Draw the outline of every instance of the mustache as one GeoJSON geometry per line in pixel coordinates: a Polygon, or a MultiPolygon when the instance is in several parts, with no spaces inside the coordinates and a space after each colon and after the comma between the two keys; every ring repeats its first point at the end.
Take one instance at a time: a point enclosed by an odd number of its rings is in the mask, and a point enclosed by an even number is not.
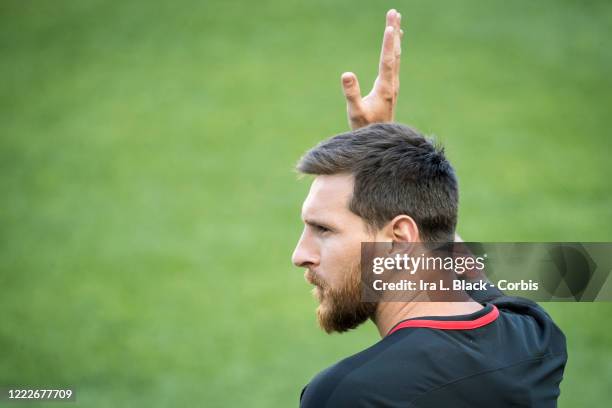
{"type": "Polygon", "coordinates": [[[304,274],[305,280],[309,283],[313,285],[320,286],[318,287],[325,288],[326,286],[326,282],[321,279],[317,274],[309,270],[306,270],[304,274]]]}

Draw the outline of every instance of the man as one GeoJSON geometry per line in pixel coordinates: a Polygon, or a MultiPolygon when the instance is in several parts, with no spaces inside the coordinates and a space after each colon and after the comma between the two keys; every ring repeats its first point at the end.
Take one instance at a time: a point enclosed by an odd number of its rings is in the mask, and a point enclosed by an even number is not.
{"type": "Polygon", "coordinates": [[[345,332],[370,319],[377,327],[382,339],[368,349],[347,358],[321,372],[303,389],[300,401],[301,407],[504,407],[555,407],[567,355],[564,336],[544,311],[533,302],[504,296],[498,290],[487,290],[471,297],[465,292],[457,292],[456,297],[444,302],[362,302],[360,271],[362,242],[387,243],[391,249],[397,244],[453,241],[457,221],[458,189],[454,171],[441,150],[413,129],[392,122],[399,88],[401,17],[395,10],[389,10],[384,35],[378,76],[371,93],[362,99],[356,75],[349,73],[342,74],[342,84],[347,101],[349,122],[353,131],[332,137],[306,153],[297,165],[298,171],[316,176],[301,211],[305,226],[292,258],[294,264],[306,269],[305,278],[315,286],[314,293],[320,303],[317,309],[318,322],[326,332],[345,332]]]}

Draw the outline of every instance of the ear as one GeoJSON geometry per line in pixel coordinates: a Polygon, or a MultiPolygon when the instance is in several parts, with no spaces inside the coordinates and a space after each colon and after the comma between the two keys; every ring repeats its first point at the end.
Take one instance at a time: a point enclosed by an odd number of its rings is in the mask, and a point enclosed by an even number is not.
{"type": "Polygon", "coordinates": [[[413,218],[407,215],[398,215],[388,223],[388,232],[393,242],[420,242],[420,236],[418,227],[413,218]]]}
{"type": "Polygon", "coordinates": [[[386,247],[387,255],[391,255],[395,253],[401,253],[410,252],[414,246],[413,243],[420,243],[420,236],[418,226],[412,217],[405,215],[398,215],[379,230],[373,240],[380,243],[385,242],[389,245],[386,247]]]}

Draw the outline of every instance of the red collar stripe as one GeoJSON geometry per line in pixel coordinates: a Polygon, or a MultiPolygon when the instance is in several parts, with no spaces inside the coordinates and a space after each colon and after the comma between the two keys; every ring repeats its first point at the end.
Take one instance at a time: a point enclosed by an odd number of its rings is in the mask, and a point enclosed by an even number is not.
{"type": "Polygon", "coordinates": [[[429,328],[447,330],[469,330],[478,328],[486,325],[496,320],[499,315],[499,310],[492,304],[492,310],[486,314],[474,320],[457,321],[433,320],[420,319],[408,320],[400,323],[391,330],[387,335],[389,335],[401,329],[408,328],[429,328]]]}

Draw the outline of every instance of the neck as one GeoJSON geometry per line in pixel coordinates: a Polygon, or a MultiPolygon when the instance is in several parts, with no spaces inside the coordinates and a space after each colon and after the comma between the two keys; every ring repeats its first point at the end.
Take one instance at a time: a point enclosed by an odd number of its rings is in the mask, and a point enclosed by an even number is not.
{"type": "Polygon", "coordinates": [[[471,299],[459,302],[432,302],[421,301],[416,300],[409,302],[382,302],[378,304],[373,320],[382,338],[399,322],[407,319],[428,316],[452,316],[470,314],[475,312],[483,308],[483,306],[471,299]]]}

